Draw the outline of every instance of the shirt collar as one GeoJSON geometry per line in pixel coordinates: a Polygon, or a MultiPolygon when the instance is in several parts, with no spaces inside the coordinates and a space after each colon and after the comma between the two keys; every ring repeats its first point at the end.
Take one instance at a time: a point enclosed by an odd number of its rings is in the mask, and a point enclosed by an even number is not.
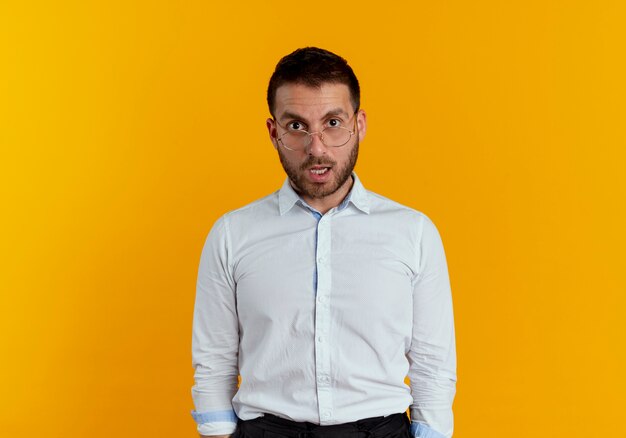
{"type": "MultiPolygon", "coordinates": [[[[363,212],[369,215],[370,209],[369,195],[363,186],[355,172],[353,172],[352,175],[354,182],[350,192],[337,208],[338,210],[342,210],[350,203],[363,212]]],[[[301,202],[305,205],[306,204],[299,196],[292,187],[287,178],[278,193],[279,212],[281,216],[288,212],[296,203],[301,202]]]]}

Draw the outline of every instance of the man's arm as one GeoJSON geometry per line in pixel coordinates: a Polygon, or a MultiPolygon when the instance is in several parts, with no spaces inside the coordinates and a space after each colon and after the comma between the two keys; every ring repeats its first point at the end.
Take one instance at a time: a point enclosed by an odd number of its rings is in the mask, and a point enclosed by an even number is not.
{"type": "Polygon", "coordinates": [[[196,410],[191,413],[198,425],[198,432],[203,436],[229,436],[236,428],[237,418],[232,407],[232,399],[237,390],[239,334],[235,294],[235,283],[233,279],[230,260],[232,255],[226,216],[216,222],[207,238],[202,252],[198,274],[193,323],[192,346],[192,363],[195,369],[194,378],[196,383],[191,390],[196,410]]]}
{"type": "Polygon", "coordinates": [[[441,238],[435,226],[428,217],[422,216],[418,255],[418,275],[414,281],[413,298],[413,326],[412,341],[408,357],[410,364],[409,375],[411,390],[414,401],[410,408],[412,425],[411,432],[414,437],[443,438],[451,438],[453,431],[453,421],[452,404],[456,389],[456,355],[452,300],[446,259],[441,238]]]}

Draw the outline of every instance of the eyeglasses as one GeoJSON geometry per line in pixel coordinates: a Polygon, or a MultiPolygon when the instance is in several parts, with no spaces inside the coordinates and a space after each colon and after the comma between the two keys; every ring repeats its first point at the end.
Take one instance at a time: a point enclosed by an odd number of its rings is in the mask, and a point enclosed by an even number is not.
{"type": "MultiPolygon", "coordinates": [[[[341,126],[328,126],[317,132],[309,132],[296,126],[284,127],[275,120],[277,125],[287,131],[276,139],[287,149],[293,151],[301,151],[305,149],[311,144],[313,135],[318,134],[323,144],[328,147],[341,147],[347,144],[356,131],[356,123],[355,112],[351,118],[355,119],[354,130],[347,129],[341,126]]],[[[293,121],[289,125],[303,125],[301,122],[293,121]]],[[[341,123],[339,119],[334,118],[327,121],[332,123],[334,121],[341,123]]]]}

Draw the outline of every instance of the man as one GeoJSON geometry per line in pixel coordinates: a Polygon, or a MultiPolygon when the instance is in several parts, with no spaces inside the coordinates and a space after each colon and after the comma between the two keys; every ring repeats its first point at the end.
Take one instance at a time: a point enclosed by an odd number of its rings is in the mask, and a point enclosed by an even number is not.
{"type": "Polygon", "coordinates": [[[359,81],[344,59],[320,48],[303,48],[281,59],[270,81],[267,97],[271,116],[265,124],[288,179],[279,191],[220,218],[210,231],[200,259],[193,327],[193,361],[196,381],[192,391],[196,409],[192,412],[202,436],[271,437],[451,437],[453,429],[452,402],[455,394],[456,362],[452,303],[445,255],[437,229],[425,215],[366,190],[354,172],[360,142],[366,134],[366,114],[360,107],[359,81]],[[410,407],[411,424],[404,412],[410,407]],[[408,374],[410,387],[403,382],[408,374]]]}

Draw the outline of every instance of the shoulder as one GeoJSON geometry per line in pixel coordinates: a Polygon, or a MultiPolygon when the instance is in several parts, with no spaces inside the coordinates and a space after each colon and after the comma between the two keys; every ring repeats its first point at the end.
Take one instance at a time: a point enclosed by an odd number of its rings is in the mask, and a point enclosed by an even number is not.
{"type": "Polygon", "coordinates": [[[269,218],[278,215],[277,191],[234,210],[229,211],[223,214],[215,221],[211,227],[206,240],[207,244],[221,241],[230,246],[233,236],[243,236],[261,222],[269,218]]]}
{"type": "Polygon", "coordinates": [[[405,230],[410,230],[411,237],[415,237],[419,241],[426,235],[431,236],[435,235],[438,236],[438,231],[436,226],[429,216],[421,211],[393,200],[374,192],[367,190],[370,203],[370,214],[374,216],[379,216],[390,222],[395,226],[405,230]]]}
{"type": "Polygon", "coordinates": [[[376,214],[389,214],[396,215],[407,220],[421,222],[419,221],[430,220],[424,213],[414,208],[407,206],[377,193],[367,190],[367,192],[370,202],[371,213],[376,214]]]}
{"type": "Polygon", "coordinates": [[[245,223],[252,220],[256,222],[265,218],[278,215],[278,191],[275,192],[264,197],[256,200],[239,208],[230,211],[222,215],[215,223],[224,223],[229,226],[245,223]]]}
{"type": "Polygon", "coordinates": [[[225,246],[229,248],[234,252],[243,245],[244,246],[257,236],[262,235],[266,235],[268,229],[274,229],[276,221],[280,216],[278,198],[278,191],[273,193],[234,210],[229,211],[224,214],[215,221],[209,233],[209,239],[213,234],[215,239],[224,241],[225,246]]]}

